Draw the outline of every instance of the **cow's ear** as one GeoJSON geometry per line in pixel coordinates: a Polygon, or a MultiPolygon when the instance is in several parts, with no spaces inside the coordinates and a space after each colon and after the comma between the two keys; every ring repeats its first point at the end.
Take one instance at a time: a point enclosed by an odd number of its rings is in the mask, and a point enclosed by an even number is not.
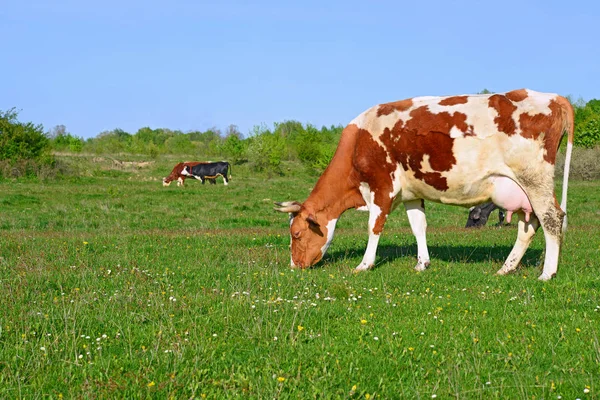
{"type": "Polygon", "coordinates": [[[311,215],[310,213],[306,219],[308,223],[315,227],[319,227],[320,225],[317,221],[315,216],[311,213],[311,215]]]}

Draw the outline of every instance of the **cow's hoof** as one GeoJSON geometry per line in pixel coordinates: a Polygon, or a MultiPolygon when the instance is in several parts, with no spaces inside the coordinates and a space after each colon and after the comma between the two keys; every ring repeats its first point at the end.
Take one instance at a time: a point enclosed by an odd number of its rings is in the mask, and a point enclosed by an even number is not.
{"type": "Polygon", "coordinates": [[[355,273],[358,273],[369,270],[373,268],[373,265],[369,265],[361,262],[354,270],[355,273]]]}
{"type": "Polygon", "coordinates": [[[426,263],[418,262],[414,268],[415,270],[420,272],[424,271],[429,267],[430,263],[431,262],[424,262],[426,263]]]}
{"type": "Polygon", "coordinates": [[[555,275],[556,274],[550,275],[546,273],[542,273],[538,278],[538,280],[543,281],[548,281],[552,279],[555,275]]]}

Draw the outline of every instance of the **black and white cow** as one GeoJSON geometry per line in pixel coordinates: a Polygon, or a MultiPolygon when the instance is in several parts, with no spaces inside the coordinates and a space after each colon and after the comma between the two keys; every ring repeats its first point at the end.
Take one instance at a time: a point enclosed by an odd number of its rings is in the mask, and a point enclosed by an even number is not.
{"type": "Polygon", "coordinates": [[[181,172],[182,175],[200,180],[204,184],[207,179],[214,184],[216,183],[215,179],[219,176],[223,177],[224,181],[224,185],[228,185],[230,166],[229,162],[212,162],[210,163],[202,163],[191,166],[186,165],[181,172]]]}
{"type": "Polygon", "coordinates": [[[498,226],[501,226],[504,222],[505,217],[504,210],[500,208],[493,203],[489,202],[471,208],[469,214],[467,222],[465,227],[468,228],[480,227],[485,226],[491,214],[495,209],[499,209],[499,219],[498,226]]]}

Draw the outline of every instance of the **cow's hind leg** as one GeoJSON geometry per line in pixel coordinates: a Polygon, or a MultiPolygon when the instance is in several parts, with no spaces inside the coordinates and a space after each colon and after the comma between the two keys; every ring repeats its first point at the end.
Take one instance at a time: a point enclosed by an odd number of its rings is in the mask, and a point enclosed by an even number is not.
{"type": "Polygon", "coordinates": [[[559,254],[563,236],[562,227],[565,215],[557,201],[554,192],[554,183],[552,179],[548,179],[530,187],[523,187],[528,196],[534,211],[544,232],[545,242],[545,256],[543,270],[538,279],[545,281],[554,277],[557,271],[559,254]]]}
{"type": "Polygon", "coordinates": [[[423,271],[431,264],[426,241],[426,231],[427,225],[424,207],[424,202],[421,200],[415,200],[404,203],[411,228],[417,242],[417,263],[414,270],[423,271]]]}
{"type": "Polygon", "coordinates": [[[534,214],[530,216],[529,222],[525,222],[525,215],[521,210],[518,214],[519,221],[518,222],[518,233],[516,241],[513,248],[501,269],[497,271],[497,274],[504,275],[512,271],[516,268],[530,244],[533,238],[535,233],[540,226],[539,221],[534,214]]]}
{"type": "MultiPolygon", "coordinates": [[[[557,273],[558,263],[563,236],[562,228],[565,215],[553,195],[549,205],[545,208],[537,207],[542,209],[539,215],[540,223],[544,231],[546,246],[544,264],[542,273],[538,279],[545,281],[554,277],[557,273]]],[[[533,204],[534,210],[537,205],[533,204]]]]}

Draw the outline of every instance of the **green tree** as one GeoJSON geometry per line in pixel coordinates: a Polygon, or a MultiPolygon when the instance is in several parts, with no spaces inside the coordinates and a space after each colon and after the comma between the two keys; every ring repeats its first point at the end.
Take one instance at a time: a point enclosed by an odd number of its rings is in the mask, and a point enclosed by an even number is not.
{"type": "Polygon", "coordinates": [[[0,160],[9,160],[38,159],[49,152],[50,146],[49,140],[44,133],[42,125],[36,125],[30,122],[24,123],[18,121],[18,113],[15,108],[4,112],[0,111],[0,160]]]}
{"type": "Polygon", "coordinates": [[[101,133],[95,138],[86,143],[86,147],[98,154],[105,154],[129,152],[131,151],[130,144],[131,144],[132,136],[126,132],[118,128],[112,131],[106,131],[101,133]]]}
{"type": "Polygon", "coordinates": [[[84,143],[83,139],[78,137],[74,136],[67,131],[65,125],[56,125],[47,135],[50,139],[50,143],[53,150],[58,151],[68,151],[76,153],[81,152],[83,147],[84,143]]]}
{"type": "Polygon", "coordinates": [[[173,154],[188,154],[192,153],[193,147],[188,134],[178,133],[171,137],[165,141],[165,150],[173,154]]]}
{"type": "Polygon", "coordinates": [[[271,132],[264,126],[254,126],[252,136],[248,139],[249,141],[247,153],[249,162],[252,168],[256,171],[265,171],[269,173],[281,173],[280,165],[286,149],[285,140],[280,134],[271,132]]]}
{"type": "Polygon", "coordinates": [[[221,151],[230,159],[232,163],[238,163],[245,158],[246,149],[245,142],[240,139],[237,135],[228,135],[221,146],[221,151]]]}
{"type": "Polygon", "coordinates": [[[600,144],[600,100],[593,99],[585,104],[580,100],[574,104],[575,112],[575,131],[574,144],[581,147],[592,148],[600,144]]]}

